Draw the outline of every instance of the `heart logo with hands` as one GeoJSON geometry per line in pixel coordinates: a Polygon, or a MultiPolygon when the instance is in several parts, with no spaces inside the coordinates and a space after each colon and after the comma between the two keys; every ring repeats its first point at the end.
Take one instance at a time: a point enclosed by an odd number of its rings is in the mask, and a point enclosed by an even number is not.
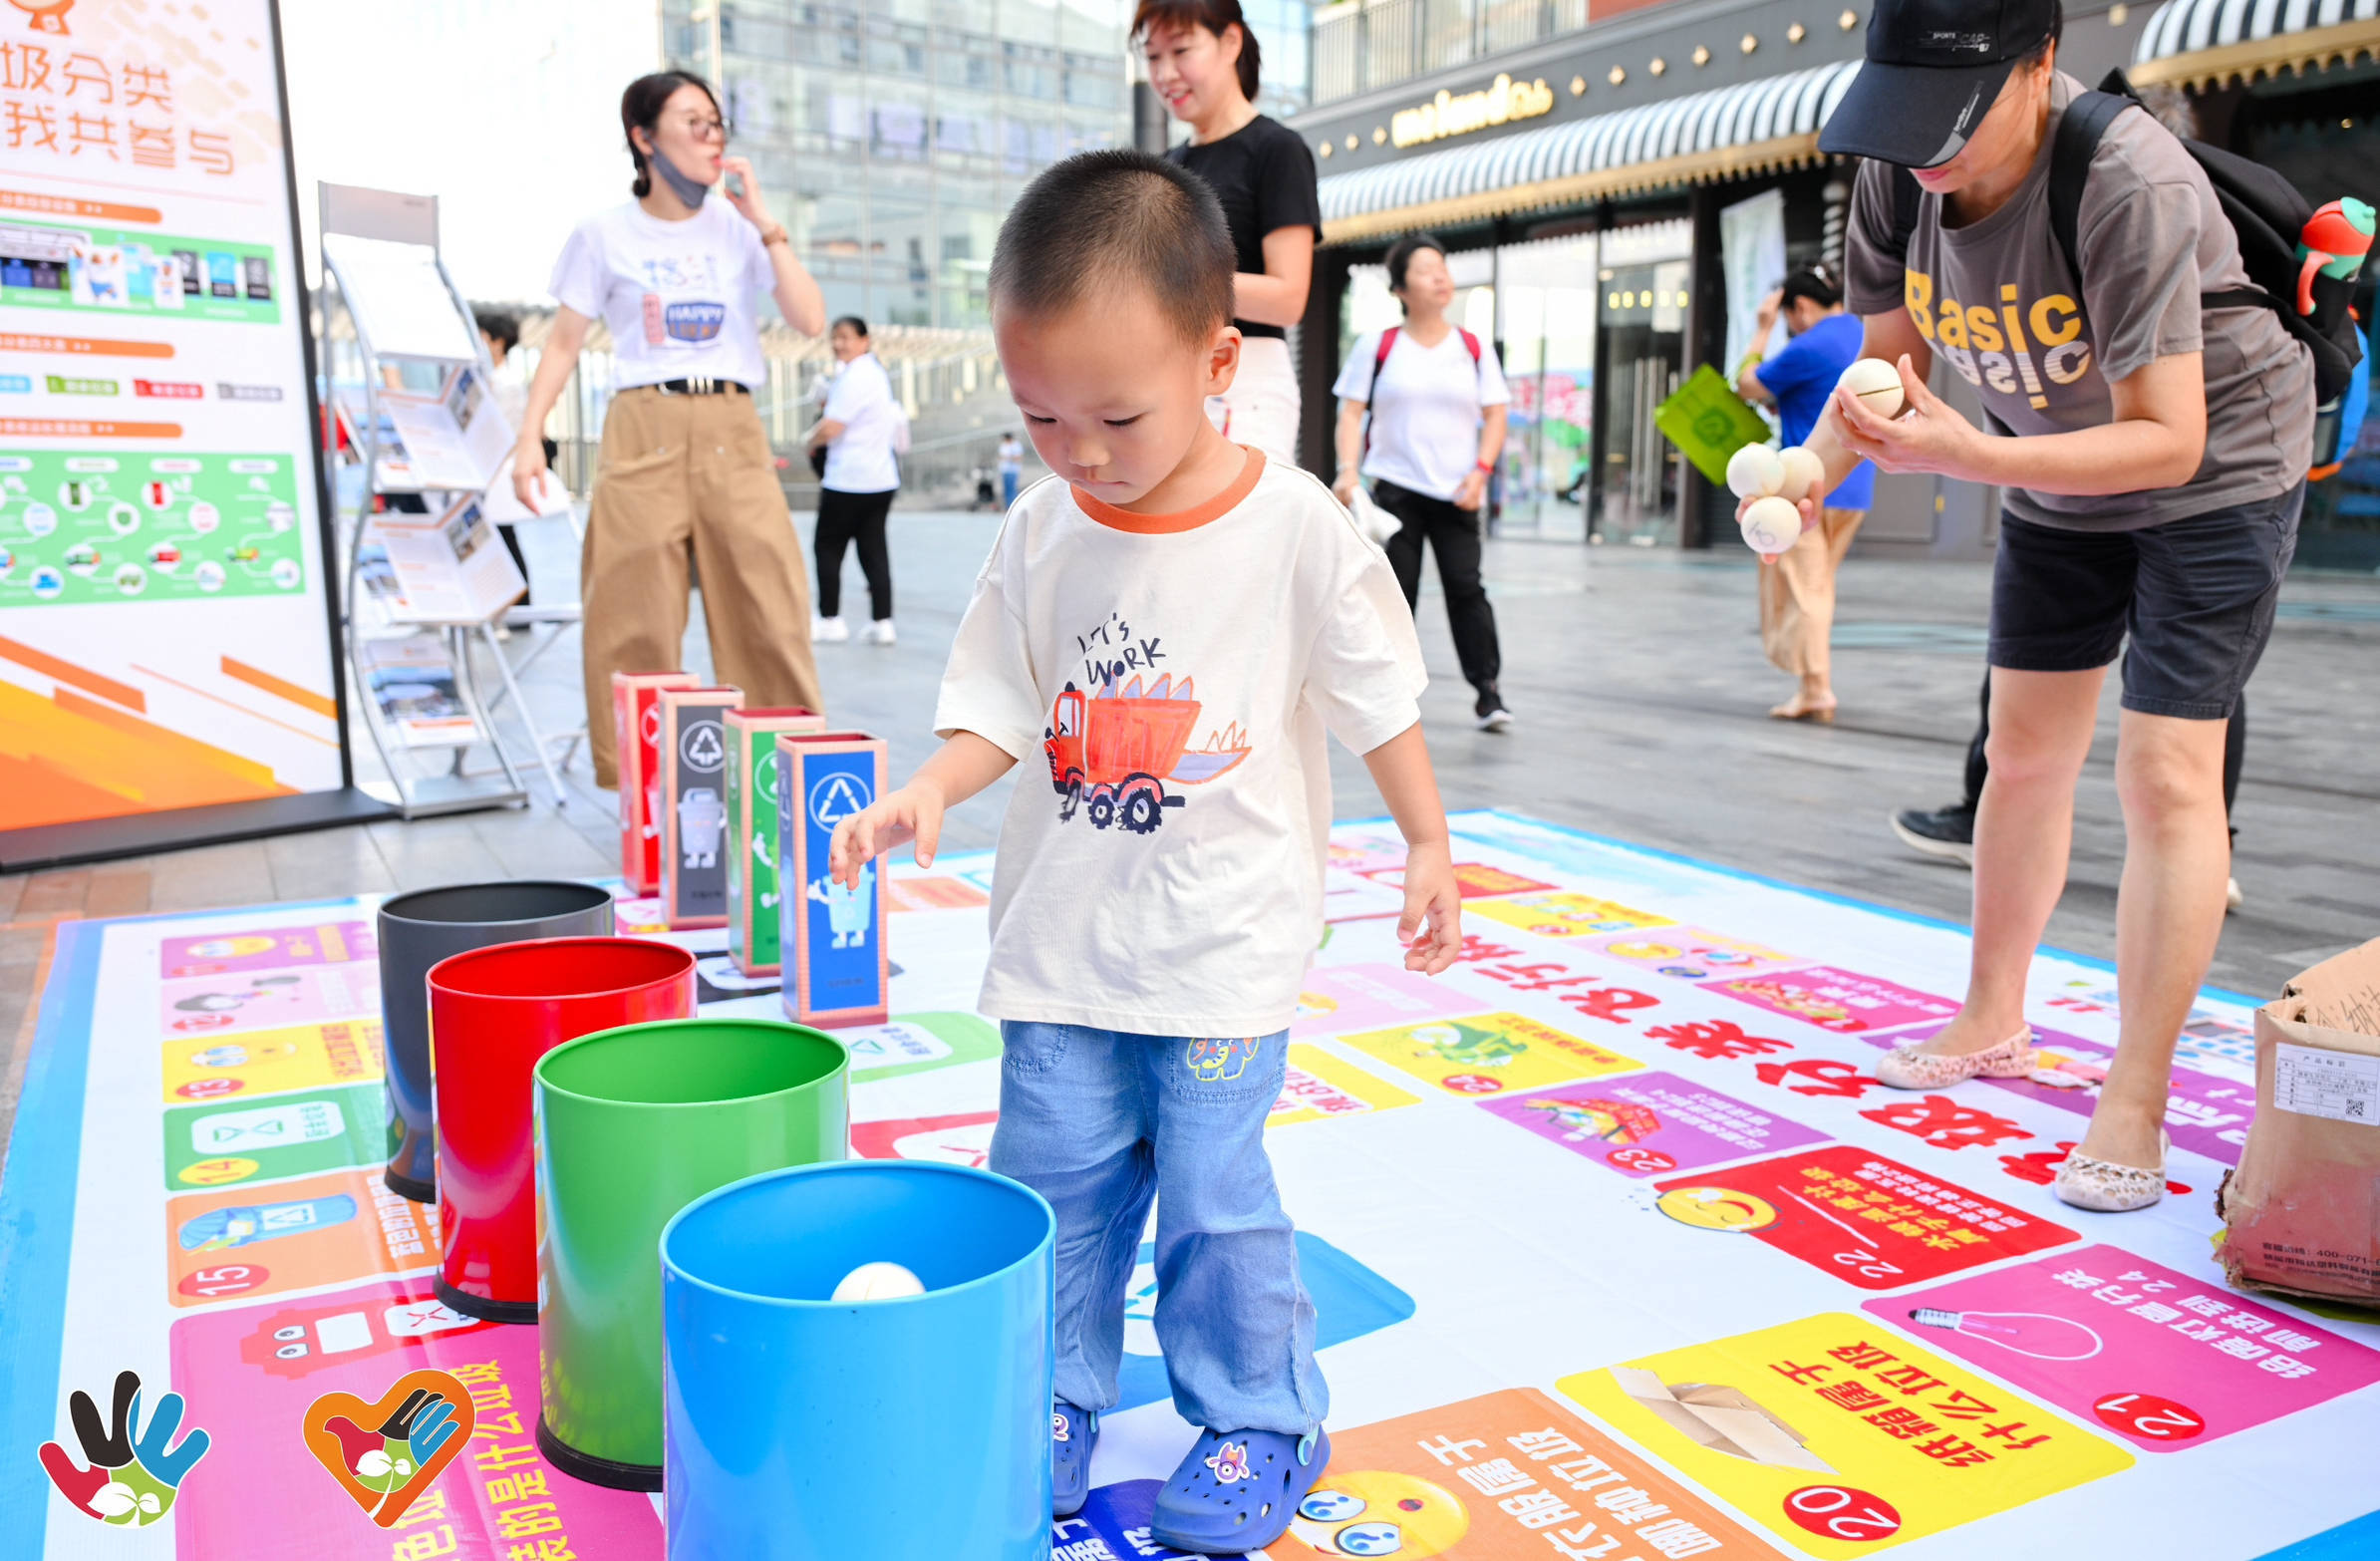
{"type": "Polygon", "coordinates": [[[377,1526],[390,1528],[462,1450],[475,1423],[475,1411],[463,1383],[448,1373],[421,1369],[402,1378],[375,1404],[343,1392],[330,1393],[311,1403],[302,1421],[306,1446],[377,1526]]]}
{"type": "Polygon", "coordinates": [[[38,1457],[56,1487],[80,1511],[109,1525],[144,1527],[163,1516],[172,1506],[180,1482],[211,1446],[208,1432],[195,1428],[169,1447],[182,1419],[185,1402],[177,1392],[162,1395],[145,1429],[141,1426],[143,1393],[140,1375],[127,1369],[114,1384],[112,1420],[103,1428],[97,1405],[80,1389],[70,1397],[70,1418],[90,1468],[81,1467],[58,1441],[43,1443],[38,1457]]]}

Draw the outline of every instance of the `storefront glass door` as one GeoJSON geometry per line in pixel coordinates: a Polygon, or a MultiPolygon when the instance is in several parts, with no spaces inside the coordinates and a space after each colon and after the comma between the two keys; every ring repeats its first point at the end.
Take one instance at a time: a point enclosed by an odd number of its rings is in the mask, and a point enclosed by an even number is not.
{"type": "Polygon", "coordinates": [[[1586,538],[1586,478],[1590,466],[1598,283],[1595,238],[1590,235],[1505,247],[1498,258],[1499,339],[1511,399],[1507,440],[1499,466],[1496,534],[1576,541],[1586,538]]]}
{"type": "Polygon", "coordinates": [[[1690,230],[1680,221],[1618,230],[1603,236],[1601,250],[1596,417],[1602,431],[1589,519],[1596,535],[1606,542],[1673,546],[1677,539],[1682,464],[1678,453],[1653,424],[1655,411],[1680,383],[1690,274],[1690,230]]]}

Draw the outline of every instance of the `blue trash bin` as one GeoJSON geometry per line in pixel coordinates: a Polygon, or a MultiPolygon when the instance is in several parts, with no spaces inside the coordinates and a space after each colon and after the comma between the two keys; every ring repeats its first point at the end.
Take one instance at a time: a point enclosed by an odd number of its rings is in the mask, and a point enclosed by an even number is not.
{"type": "Polygon", "coordinates": [[[1037,1193],[1007,1178],[962,1166],[912,1161],[847,1161],[767,1172],[708,1193],[677,1214],[662,1232],[666,1507],[669,1561],[1046,1561],[1050,1533],[1054,1214],[1037,1193]],[[927,1287],[919,1297],[838,1305],[829,1297],[845,1274],[871,1260],[903,1264],[927,1287]]]}

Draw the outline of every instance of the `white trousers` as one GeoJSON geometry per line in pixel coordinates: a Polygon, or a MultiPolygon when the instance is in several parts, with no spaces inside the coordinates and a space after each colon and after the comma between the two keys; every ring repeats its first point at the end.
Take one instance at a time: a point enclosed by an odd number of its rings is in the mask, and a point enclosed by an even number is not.
{"type": "Polygon", "coordinates": [[[1244,338],[1237,375],[1224,395],[1208,398],[1207,411],[1216,428],[1234,442],[1259,449],[1271,460],[1296,468],[1301,399],[1295,368],[1286,339],[1269,337],[1244,338]]]}

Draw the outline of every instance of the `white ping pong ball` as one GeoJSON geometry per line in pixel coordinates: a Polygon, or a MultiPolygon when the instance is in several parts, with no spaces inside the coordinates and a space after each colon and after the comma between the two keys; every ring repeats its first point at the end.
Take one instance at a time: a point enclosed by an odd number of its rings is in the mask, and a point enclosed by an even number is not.
{"type": "Polygon", "coordinates": [[[832,1295],[833,1302],[871,1301],[924,1295],[924,1285],[913,1272],[898,1264],[879,1261],[864,1264],[848,1273],[836,1287],[832,1295]]]}
{"type": "Polygon", "coordinates": [[[1740,525],[1745,540],[1755,551],[1767,555],[1782,554],[1797,543],[1802,533],[1802,517],[1796,504],[1782,497],[1764,496],[1754,500],[1742,514],[1740,525]]]}
{"type": "Polygon", "coordinates": [[[1784,477],[1784,469],[1777,453],[1763,445],[1743,446],[1729,459],[1726,469],[1727,486],[1739,497],[1757,497],[1777,493],[1784,477]]]}
{"type": "Polygon", "coordinates": [[[1821,498],[1825,479],[1825,465],[1812,451],[1798,446],[1782,451],[1780,458],[1783,469],[1783,481],[1775,494],[1792,502],[1805,497],[1821,498]]]}
{"type": "Polygon", "coordinates": [[[1850,390],[1873,415],[1888,419],[1897,417],[1907,402],[1898,368],[1884,359],[1863,358],[1854,361],[1838,380],[1839,387],[1850,390]]]}

